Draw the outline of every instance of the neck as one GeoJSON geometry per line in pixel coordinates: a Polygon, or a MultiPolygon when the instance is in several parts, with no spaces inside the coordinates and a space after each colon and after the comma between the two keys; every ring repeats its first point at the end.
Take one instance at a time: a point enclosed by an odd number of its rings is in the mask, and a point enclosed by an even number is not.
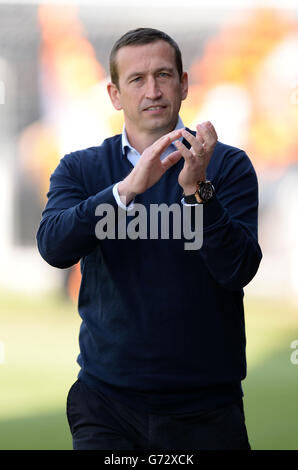
{"type": "Polygon", "coordinates": [[[176,124],[172,125],[167,128],[157,129],[150,132],[142,133],[130,130],[129,126],[125,125],[126,134],[129,142],[131,146],[137,150],[141,155],[145,149],[151,145],[157,140],[164,135],[170,132],[176,128],[176,124]]]}

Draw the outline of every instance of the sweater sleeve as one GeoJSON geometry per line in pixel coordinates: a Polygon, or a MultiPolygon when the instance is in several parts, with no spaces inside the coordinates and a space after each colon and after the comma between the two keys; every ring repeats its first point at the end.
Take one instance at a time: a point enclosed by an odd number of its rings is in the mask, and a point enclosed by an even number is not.
{"type": "Polygon", "coordinates": [[[82,257],[87,255],[94,250],[99,241],[95,233],[96,222],[98,219],[95,214],[96,208],[99,204],[107,204],[117,207],[117,204],[113,195],[113,185],[110,186],[95,194],[88,197],[85,191],[80,173],[80,168],[79,159],[75,153],[67,155],[63,158],[50,178],[50,188],[47,195],[48,199],[46,206],[42,213],[42,218],[36,235],[38,248],[43,259],[53,266],[59,268],[67,268],[77,263],[82,257]]]}
{"type": "Polygon", "coordinates": [[[231,290],[240,290],[251,281],[257,272],[262,256],[261,250],[258,243],[258,184],[255,171],[248,157],[244,152],[239,150],[226,158],[219,177],[215,183],[216,196],[209,202],[203,206],[203,241],[201,249],[198,251],[211,275],[218,283],[231,290]]]}

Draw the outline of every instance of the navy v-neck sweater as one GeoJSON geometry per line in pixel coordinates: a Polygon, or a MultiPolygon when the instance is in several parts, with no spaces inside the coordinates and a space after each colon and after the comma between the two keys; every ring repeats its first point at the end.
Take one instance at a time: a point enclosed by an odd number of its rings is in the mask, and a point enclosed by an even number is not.
{"type": "MultiPolygon", "coordinates": [[[[115,183],[124,179],[133,168],[121,150],[121,134],[104,140],[103,145],[71,153],[63,157],[51,177],[48,199],[37,234],[38,247],[42,256],[50,265],[66,269],[81,260],[82,279],[77,308],[82,319],[79,338],[80,350],[78,361],[80,367],[79,378],[91,387],[135,408],[154,413],[170,413],[190,412],[215,408],[236,400],[242,396],[241,381],[246,377],[245,328],[243,301],[243,287],[249,283],[256,273],[262,256],[257,237],[258,187],[256,175],[250,160],[242,150],[218,142],[207,169],[207,176],[215,186],[216,196],[203,206],[203,244],[199,250],[184,250],[185,239],[129,239],[97,239],[94,228],[101,217],[94,215],[99,204],[109,204],[115,208],[115,225],[117,229],[117,205],[112,190],[115,183]]],[[[135,198],[135,202],[150,208],[150,204],[181,204],[182,189],[176,181],[185,161],[181,158],[154,186],[135,198]]]]}

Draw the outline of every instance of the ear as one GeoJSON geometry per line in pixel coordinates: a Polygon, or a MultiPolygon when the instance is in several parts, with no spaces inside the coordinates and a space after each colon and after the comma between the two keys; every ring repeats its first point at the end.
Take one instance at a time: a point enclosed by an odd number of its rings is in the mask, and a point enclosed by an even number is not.
{"type": "Polygon", "coordinates": [[[183,72],[181,80],[181,99],[184,100],[185,100],[188,94],[188,76],[187,72],[183,72]]]}
{"type": "Polygon", "coordinates": [[[110,97],[112,103],[116,110],[121,110],[122,108],[120,100],[120,92],[116,85],[114,83],[110,82],[107,85],[107,90],[110,97]]]}

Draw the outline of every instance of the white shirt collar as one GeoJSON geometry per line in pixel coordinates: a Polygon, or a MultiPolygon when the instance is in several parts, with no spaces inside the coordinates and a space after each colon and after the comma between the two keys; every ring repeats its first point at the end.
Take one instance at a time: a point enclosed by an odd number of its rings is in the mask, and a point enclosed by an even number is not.
{"type": "MultiPolygon", "coordinates": [[[[128,140],[126,131],[125,127],[125,123],[123,126],[122,137],[122,152],[125,156],[125,149],[126,147],[130,149],[129,150],[136,152],[138,154],[139,154],[136,149],[133,148],[130,144],[128,140]]],[[[179,128],[184,128],[184,125],[182,120],[179,115],[178,118],[177,124],[174,130],[181,129],[179,128]]],[[[176,147],[173,145],[175,144],[170,144],[169,149],[172,145],[176,151],[176,147]]],[[[182,140],[184,138],[182,137],[178,140],[182,140]]]]}

